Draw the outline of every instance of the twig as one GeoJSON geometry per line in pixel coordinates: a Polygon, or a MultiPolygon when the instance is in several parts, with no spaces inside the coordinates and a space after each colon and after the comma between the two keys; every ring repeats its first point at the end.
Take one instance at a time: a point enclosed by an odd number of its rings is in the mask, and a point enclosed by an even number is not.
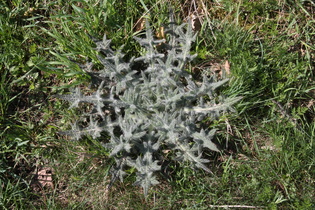
{"type": "Polygon", "coordinates": [[[215,208],[245,208],[258,209],[256,208],[262,209],[267,207],[263,206],[255,206],[239,205],[211,205],[208,207],[215,208]]]}

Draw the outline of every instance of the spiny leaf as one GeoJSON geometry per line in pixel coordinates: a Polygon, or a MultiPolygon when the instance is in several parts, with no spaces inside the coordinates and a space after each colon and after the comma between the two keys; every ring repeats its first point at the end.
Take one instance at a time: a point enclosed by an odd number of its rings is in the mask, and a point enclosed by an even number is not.
{"type": "Polygon", "coordinates": [[[203,129],[198,133],[199,132],[197,132],[192,135],[192,136],[197,143],[203,147],[207,148],[213,151],[220,152],[216,145],[211,141],[216,131],[216,129],[212,129],[207,135],[203,129]]]}

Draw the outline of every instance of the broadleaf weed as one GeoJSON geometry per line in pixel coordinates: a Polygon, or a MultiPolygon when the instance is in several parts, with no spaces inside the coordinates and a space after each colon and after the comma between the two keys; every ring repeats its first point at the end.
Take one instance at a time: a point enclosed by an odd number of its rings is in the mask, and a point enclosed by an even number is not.
{"type": "Polygon", "coordinates": [[[134,184],[142,187],[146,196],[150,187],[159,183],[154,173],[161,170],[160,158],[163,149],[167,148],[174,151],[173,160],[181,162],[190,162],[191,168],[200,168],[212,173],[206,165],[209,161],[203,157],[202,153],[206,149],[219,152],[217,146],[212,141],[216,129],[209,129],[200,122],[205,119],[216,119],[226,112],[232,110],[232,105],[239,101],[241,97],[229,98],[220,97],[216,93],[216,89],[225,84],[228,80],[217,81],[203,74],[201,81],[196,81],[185,69],[186,64],[194,59],[196,55],[190,55],[190,48],[196,37],[190,24],[176,25],[171,17],[169,25],[165,30],[167,38],[159,40],[154,37],[152,29],[148,21],[146,20],[145,37],[134,37],[145,50],[143,54],[126,61],[121,49],[111,50],[110,42],[105,35],[102,41],[96,41],[96,48],[99,60],[105,68],[95,72],[91,67],[83,69],[91,76],[93,86],[98,86],[98,90],[90,95],[82,94],[80,88],[76,88],[72,94],[56,96],[70,102],[72,107],[80,107],[80,103],[90,103],[92,107],[89,112],[83,113],[80,120],[74,123],[71,130],[62,133],[71,136],[77,140],[86,134],[96,138],[100,137],[102,132],[106,132],[110,137],[109,142],[103,145],[110,151],[110,156],[115,158],[117,164],[111,169],[113,182],[118,176],[122,181],[125,174],[125,170],[131,167],[137,169],[137,178],[134,184]],[[140,64],[144,69],[133,69],[140,64]],[[82,126],[82,121],[88,122],[86,126],[82,126]],[[159,49],[162,44],[163,50],[159,49]]]}

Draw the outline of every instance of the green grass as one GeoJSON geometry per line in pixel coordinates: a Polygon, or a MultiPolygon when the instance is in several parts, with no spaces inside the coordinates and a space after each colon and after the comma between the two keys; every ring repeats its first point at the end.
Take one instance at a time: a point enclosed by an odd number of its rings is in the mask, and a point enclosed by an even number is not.
{"type": "Polygon", "coordinates": [[[205,1],[158,1],[154,2],[142,0],[110,1],[31,1],[12,0],[0,2],[0,42],[1,46],[0,115],[0,209],[7,209],[160,209],[200,209],[254,206],[270,209],[315,209],[315,157],[314,60],[315,6],[312,2],[266,0],[260,1],[205,1]],[[140,51],[132,37],[138,33],[136,25],[142,16],[150,18],[155,28],[159,28],[167,21],[169,5],[174,5],[175,15],[182,22],[189,12],[197,12],[202,18],[198,39],[193,49],[199,56],[191,65],[193,72],[204,71],[221,73],[231,79],[228,86],[221,90],[225,95],[243,95],[242,101],[235,106],[236,112],[209,124],[218,128],[217,141],[222,147],[222,154],[205,154],[211,161],[212,175],[172,163],[164,163],[168,169],[160,178],[161,184],[152,188],[147,199],[141,194],[141,189],[132,185],[135,177],[131,169],[124,183],[116,182],[108,189],[110,178],[108,171],[113,161],[107,158],[108,152],[103,149],[100,142],[87,138],[77,142],[67,140],[57,132],[65,130],[77,115],[77,111],[67,109],[67,105],[51,96],[64,92],[73,86],[87,84],[89,78],[73,61],[80,64],[90,61],[95,62],[95,68],[99,68],[90,35],[100,40],[104,34],[113,40],[114,47],[124,45],[124,51],[129,58],[140,51]],[[45,176],[52,179],[52,186],[33,175],[44,170],[48,172],[45,176]]]}

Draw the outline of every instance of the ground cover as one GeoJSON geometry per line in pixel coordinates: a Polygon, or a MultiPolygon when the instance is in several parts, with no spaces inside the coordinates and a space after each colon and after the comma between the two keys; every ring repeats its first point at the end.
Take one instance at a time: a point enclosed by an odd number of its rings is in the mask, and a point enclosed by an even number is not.
{"type": "Polygon", "coordinates": [[[0,206],[4,209],[90,209],[178,209],[247,208],[252,207],[272,209],[314,209],[315,184],[314,105],[315,94],[314,89],[314,27],[315,5],[310,1],[227,1],[133,1],[71,1],[66,3],[61,1],[27,1],[14,0],[0,3],[1,44],[0,117],[0,206]],[[105,33],[116,48],[123,44],[126,57],[141,54],[141,50],[133,38],[136,34],[141,35],[143,18],[149,18],[159,38],[163,38],[163,24],[169,19],[169,7],[173,7],[178,22],[186,22],[190,16],[198,33],[197,40],[191,51],[199,55],[187,68],[196,76],[204,71],[221,78],[230,77],[229,85],[219,90],[225,96],[244,96],[235,107],[236,112],[227,114],[218,120],[205,122],[207,126],[217,128],[216,142],[222,150],[222,154],[209,152],[204,155],[212,161],[208,165],[215,175],[198,170],[192,170],[188,166],[165,162],[168,168],[159,178],[161,184],[152,188],[146,200],[140,188],[132,185],[136,178],[132,168],[128,173],[124,183],[116,182],[109,188],[109,170],[114,161],[107,157],[109,152],[104,149],[98,140],[87,137],[79,141],[71,141],[57,132],[70,128],[68,123],[78,116],[79,110],[68,109],[68,104],[51,96],[66,92],[72,87],[79,85],[86,88],[90,78],[77,65],[90,61],[95,62],[95,68],[100,67],[97,61],[92,38],[101,39],[105,33]]]}

